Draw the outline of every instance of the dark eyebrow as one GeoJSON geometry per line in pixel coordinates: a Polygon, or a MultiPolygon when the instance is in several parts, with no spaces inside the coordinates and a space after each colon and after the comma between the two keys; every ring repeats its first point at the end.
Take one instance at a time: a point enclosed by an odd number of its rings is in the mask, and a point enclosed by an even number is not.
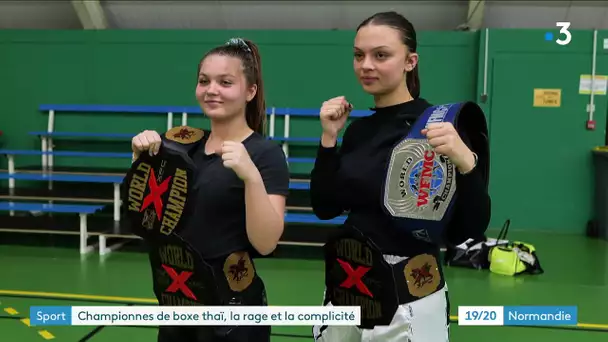
{"type": "MultiPolygon", "coordinates": [[[[229,74],[222,74],[217,76],[221,78],[224,77],[228,77],[232,78],[236,76],[229,74]]],[[[199,77],[201,76],[205,77],[209,77],[210,76],[203,74],[205,73],[199,73],[199,77]]]]}
{"type": "MultiPolygon", "coordinates": [[[[382,46],[378,46],[371,49],[372,51],[382,49],[390,49],[390,47],[383,45],[382,46]]],[[[355,46],[354,49],[357,50],[361,50],[361,49],[355,46]]]]}

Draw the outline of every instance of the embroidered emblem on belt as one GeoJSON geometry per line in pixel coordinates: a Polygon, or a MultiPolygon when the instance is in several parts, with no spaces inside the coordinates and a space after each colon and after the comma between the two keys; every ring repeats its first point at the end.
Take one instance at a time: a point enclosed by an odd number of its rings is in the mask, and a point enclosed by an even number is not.
{"type": "Polygon", "coordinates": [[[409,292],[416,297],[424,297],[436,291],[441,281],[441,276],[438,269],[437,260],[435,257],[429,254],[422,254],[416,256],[409,260],[404,268],[404,274],[407,284],[409,292]]]}
{"type": "Polygon", "coordinates": [[[255,271],[248,253],[244,252],[235,252],[228,256],[224,264],[223,270],[227,281],[231,290],[233,291],[240,292],[248,288],[251,284],[255,275],[255,271]]]}
{"type": "Polygon", "coordinates": [[[185,143],[187,144],[196,142],[202,139],[204,135],[204,131],[200,130],[201,129],[194,128],[187,126],[178,126],[180,127],[175,127],[171,129],[165,133],[165,137],[169,140],[174,141],[180,143],[185,143]]]}

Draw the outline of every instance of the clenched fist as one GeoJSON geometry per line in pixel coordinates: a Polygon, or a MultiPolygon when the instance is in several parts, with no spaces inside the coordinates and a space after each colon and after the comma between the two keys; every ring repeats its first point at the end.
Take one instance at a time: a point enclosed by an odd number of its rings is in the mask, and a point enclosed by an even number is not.
{"type": "Polygon", "coordinates": [[[344,96],[340,96],[328,100],[324,102],[320,110],[320,119],[323,130],[323,134],[334,139],[336,139],[340,131],[345,125],[347,119],[352,109],[352,105],[348,103],[344,96]]]}
{"type": "Polygon", "coordinates": [[[246,149],[242,143],[231,141],[225,141],[217,152],[222,158],[224,167],[228,168],[233,170],[241,180],[246,181],[252,179],[257,171],[255,164],[252,161],[246,149]]]}
{"type": "Polygon", "coordinates": [[[472,152],[464,142],[452,124],[448,122],[444,122],[440,123],[430,123],[425,130],[424,128],[421,133],[426,136],[429,143],[437,153],[447,156],[457,167],[462,173],[466,173],[475,167],[475,157],[472,152]]]}
{"type": "Polygon", "coordinates": [[[146,130],[133,137],[132,142],[132,150],[134,154],[134,159],[137,159],[143,151],[148,151],[151,156],[158,153],[161,145],[161,138],[159,134],[155,131],[146,130]]]}

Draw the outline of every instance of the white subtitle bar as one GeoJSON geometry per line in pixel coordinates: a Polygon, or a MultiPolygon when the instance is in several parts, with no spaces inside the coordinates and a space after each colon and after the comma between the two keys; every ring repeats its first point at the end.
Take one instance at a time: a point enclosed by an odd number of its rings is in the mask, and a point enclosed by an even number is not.
{"type": "Polygon", "coordinates": [[[30,325],[35,326],[62,326],[73,325],[88,326],[111,325],[151,326],[174,325],[188,326],[221,325],[236,325],[249,326],[256,325],[277,326],[281,325],[292,326],[328,325],[341,326],[352,326],[360,324],[360,307],[298,306],[237,306],[203,307],[117,306],[37,306],[30,308],[30,325]]]}

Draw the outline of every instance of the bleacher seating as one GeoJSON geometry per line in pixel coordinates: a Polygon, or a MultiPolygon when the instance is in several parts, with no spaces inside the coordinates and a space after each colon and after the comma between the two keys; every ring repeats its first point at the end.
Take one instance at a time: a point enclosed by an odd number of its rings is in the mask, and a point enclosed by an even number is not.
{"type": "MultiPolygon", "coordinates": [[[[4,172],[0,172],[0,180],[20,180],[39,181],[62,182],[85,183],[104,183],[113,184],[114,196],[113,195],[114,215],[114,221],[120,221],[120,207],[121,203],[120,198],[120,185],[123,181],[124,175],[114,175],[78,174],[44,173],[21,173],[17,172],[13,173],[4,172]]],[[[291,181],[289,185],[289,190],[308,190],[310,187],[309,183],[305,181],[291,181]]]]}
{"type": "MultiPolygon", "coordinates": [[[[111,105],[53,105],[40,105],[39,110],[48,113],[47,131],[31,131],[29,135],[41,137],[41,150],[24,150],[2,149],[0,153],[8,158],[8,172],[0,172],[0,179],[7,179],[10,191],[15,189],[15,180],[32,181],[85,183],[104,183],[113,184],[113,221],[120,221],[120,185],[124,175],[58,173],[53,171],[53,157],[110,158],[131,159],[131,151],[112,152],[53,151],[53,139],[66,138],[100,138],[130,140],[135,133],[54,131],[56,117],[63,112],[95,113],[99,114],[110,113],[163,114],[167,116],[167,129],[173,128],[174,114],[181,114],[181,125],[188,125],[188,115],[202,115],[200,108],[183,106],[133,106],[111,105]],[[37,172],[22,172],[15,169],[15,156],[41,156],[41,170],[37,172]]],[[[138,237],[114,231],[89,233],[86,228],[86,217],[102,209],[102,205],[51,204],[38,203],[0,202],[0,211],[34,211],[79,214],[81,218],[80,227],[80,249],[82,254],[92,250],[87,243],[89,236],[99,236],[99,253],[106,254],[119,247],[121,243],[108,247],[106,240],[110,238],[133,239],[138,237]]],[[[299,163],[310,164],[314,163],[314,158],[294,157],[289,156],[289,145],[304,143],[317,143],[320,137],[297,137],[291,136],[290,116],[318,117],[318,109],[268,108],[269,124],[268,138],[282,145],[289,164],[299,163]],[[283,133],[281,137],[276,135],[276,120],[279,116],[284,118],[283,133]]],[[[344,217],[326,221],[319,220],[311,213],[302,213],[311,208],[299,207],[288,207],[289,211],[286,215],[286,224],[338,225],[343,222],[344,217]]],[[[309,191],[309,182],[292,180],[290,189],[296,191],[309,191]]],[[[371,111],[360,111],[356,110],[351,113],[352,118],[369,115],[371,111]]],[[[298,244],[298,242],[283,241],[282,244],[298,244]]]]}
{"type": "MultiPolygon", "coordinates": [[[[140,239],[140,237],[132,234],[116,233],[110,231],[97,234],[99,238],[99,255],[106,255],[115,250],[124,244],[125,240],[140,239]],[[108,239],[112,238],[117,238],[124,241],[119,241],[118,243],[108,246],[108,239]]],[[[346,218],[345,216],[340,216],[332,220],[322,221],[316,218],[316,216],[312,214],[294,213],[285,213],[285,224],[303,224],[326,225],[338,225],[344,222],[346,218]]],[[[312,243],[292,241],[282,241],[278,244],[285,245],[310,246],[314,246],[321,247],[322,243],[312,243]]]]}
{"type": "MultiPolygon", "coordinates": [[[[132,159],[132,152],[95,152],[73,151],[57,151],[19,150],[0,149],[0,154],[5,155],[8,159],[8,165],[9,173],[13,173],[15,169],[15,156],[20,155],[34,155],[47,156],[50,158],[51,156],[68,157],[99,158],[107,158],[132,159]]],[[[292,157],[287,159],[288,163],[314,163],[314,158],[304,158],[292,157]]],[[[48,162],[47,167],[43,167],[43,171],[52,167],[52,162],[48,162]]]]}
{"type": "Polygon", "coordinates": [[[94,246],[88,244],[88,240],[91,236],[87,230],[88,216],[102,209],[104,206],[88,205],[62,204],[34,203],[4,202],[0,202],[0,211],[9,211],[13,212],[18,211],[33,211],[51,213],[58,213],[79,214],[80,218],[79,230],[80,244],[80,253],[85,254],[90,252],[93,250],[94,246]]]}

